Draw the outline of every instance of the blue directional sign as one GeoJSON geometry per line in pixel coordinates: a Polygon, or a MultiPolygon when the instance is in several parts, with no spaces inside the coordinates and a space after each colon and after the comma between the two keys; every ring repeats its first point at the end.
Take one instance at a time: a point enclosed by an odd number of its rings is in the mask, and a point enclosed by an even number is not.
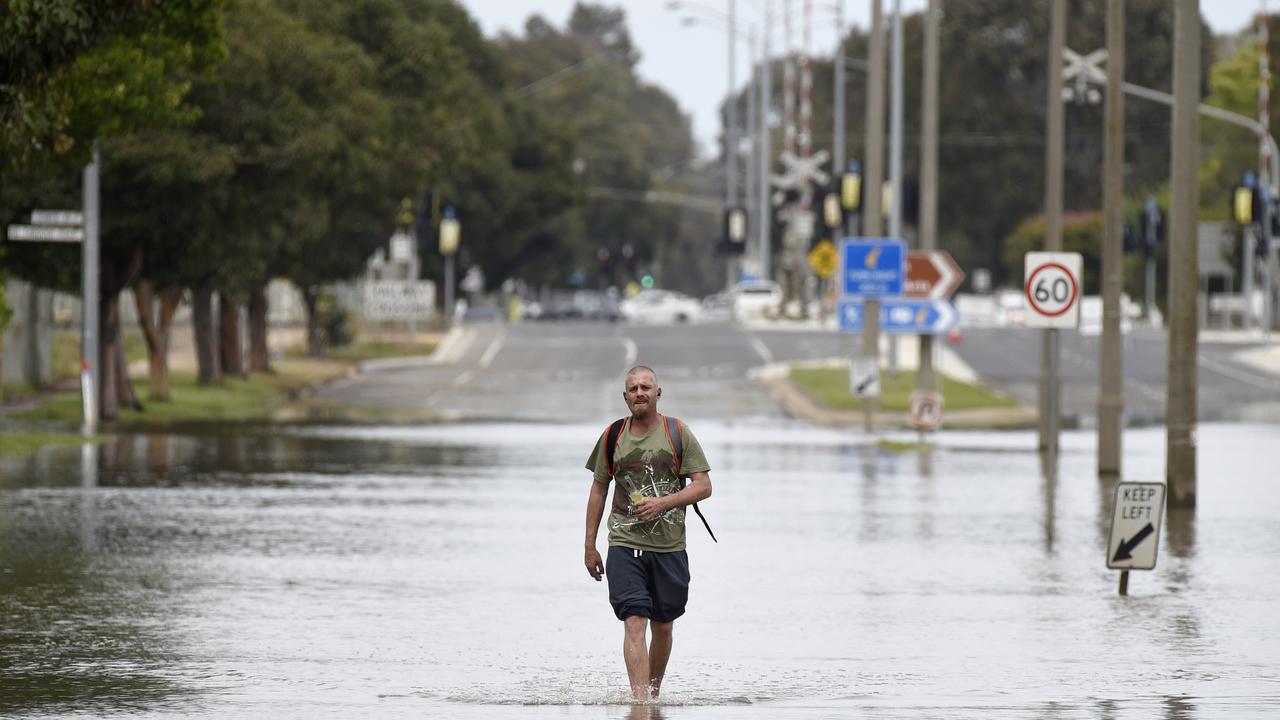
{"type": "MultiPolygon", "coordinates": [[[[938,334],[947,332],[957,325],[958,313],[950,301],[941,300],[892,298],[881,301],[880,313],[880,330],[887,333],[918,334],[938,334]]],[[[859,300],[842,300],[837,304],[839,329],[848,332],[862,332],[865,314],[864,302],[859,300]]]]}
{"type": "Polygon", "coordinates": [[[874,298],[899,296],[903,294],[906,263],[906,245],[902,240],[890,238],[846,238],[840,242],[840,293],[847,297],[869,297],[874,298]]]}

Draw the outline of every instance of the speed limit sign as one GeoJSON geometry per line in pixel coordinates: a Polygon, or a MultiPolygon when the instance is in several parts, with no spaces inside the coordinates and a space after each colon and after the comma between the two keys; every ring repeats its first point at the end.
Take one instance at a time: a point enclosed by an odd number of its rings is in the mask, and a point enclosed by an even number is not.
{"type": "Polygon", "coordinates": [[[1078,253],[1029,252],[1025,257],[1025,294],[1027,309],[1025,326],[1035,328],[1074,328],[1078,326],[1081,289],[1082,255],[1078,253]]]}

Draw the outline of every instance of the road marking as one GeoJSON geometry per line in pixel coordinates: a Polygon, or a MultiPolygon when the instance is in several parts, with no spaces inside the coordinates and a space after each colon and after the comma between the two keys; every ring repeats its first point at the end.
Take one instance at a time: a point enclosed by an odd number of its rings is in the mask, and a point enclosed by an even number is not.
{"type": "Polygon", "coordinates": [[[631,338],[623,338],[625,354],[624,359],[624,365],[628,370],[635,365],[638,355],[638,346],[631,338]]]}
{"type": "Polygon", "coordinates": [[[501,347],[505,339],[505,332],[498,334],[486,349],[480,360],[480,366],[486,368],[490,366],[501,347]]]}
{"type": "Polygon", "coordinates": [[[762,359],[766,364],[773,363],[773,355],[765,343],[755,336],[750,336],[750,343],[755,351],[762,359]]]}
{"type": "Polygon", "coordinates": [[[1272,379],[1265,379],[1251,373],[1245,372],[1231,367],[1210,359],[1203,354],[1199,354],[1199,361],[1200,365],[1223,376],[1233,379],[1258,388],[1272,391],[1280,389],[1280,383],[1272,379]]]}
{"type": "Polygon", "coordinates": [[[453,387],[459,387],[468,382],[474,375],[472,371],[468,370],[455,377],[451,384],[453,387]]]}

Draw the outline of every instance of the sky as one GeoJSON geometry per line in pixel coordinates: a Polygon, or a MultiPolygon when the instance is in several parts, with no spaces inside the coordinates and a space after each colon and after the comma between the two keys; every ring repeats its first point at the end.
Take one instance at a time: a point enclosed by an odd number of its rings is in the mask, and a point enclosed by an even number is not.
{"type": "MultiPolygon", "coordinates": [[[[683,9],[669,9],[670,0],[602,0],[605,4],[624,7],[632,40],[642,55],[637,71],[645,81],[661,86],[676,98],[682,110],[691,116],[694,135],[703,156],[710,154],[719,132],[717,105],[729,87],[728,34],[724,18],[731,1],[735,3],[739,36],[735,66],[735,85],[740,88],[749,80],[751,51],[744,36],[754,28],[757,32],[763,27],[763,9],[768,0],[682,0],[683,9]],[[692,24],[684,24],[685,17],[699,18],[692,24]]],[[[576,0],[458,0],[479,23],[485,34],[492,37],[504,32],[522,36],[525,21],[530,14],[539,13],[557,27],[565,27],[576,0]]],[[[835,6],[842,3],[845,23],[865,27],[869,24],[870,0],[814,0],[812,45],[815,55],[829,56],[836,44],[835,6]]],[[[1262,4],[1262,0],[1201,0],[1201,11],[1214,33],[1234,33],[1248,25],[1262,4]]],[[[802,42],[802,0],[792,0],[794,44],[802,42]]],[[[775,56],[783,44],[783,24],[775,19],[771,42],[775,56]]],[[[926,0],[900,0],[904,14],[924,9],[926,0]]],[[[895,0],[883,0],[884,13],[890,12],[895,0]]],[[[1269,9],[1280,10],[1280,0],[1268,0],[1269,9]]],[[[770,0],[776,15],[783,2],[770,0]]]]}

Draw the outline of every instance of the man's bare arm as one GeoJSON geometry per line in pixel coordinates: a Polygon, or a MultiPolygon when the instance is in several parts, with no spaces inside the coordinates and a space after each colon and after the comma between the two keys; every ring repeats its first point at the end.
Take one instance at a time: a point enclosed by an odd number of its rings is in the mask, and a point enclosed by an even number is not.
{"type": "Polygon", "coordinates": [[[604,573],[604,566],[600,555],[596,548],[596,539],[604,511],[607,497],[608,484],[593,479],[587,505],[586,518],[586,526],[584,562],[588,572],[595,580],[600,581],[604,573]]]}

